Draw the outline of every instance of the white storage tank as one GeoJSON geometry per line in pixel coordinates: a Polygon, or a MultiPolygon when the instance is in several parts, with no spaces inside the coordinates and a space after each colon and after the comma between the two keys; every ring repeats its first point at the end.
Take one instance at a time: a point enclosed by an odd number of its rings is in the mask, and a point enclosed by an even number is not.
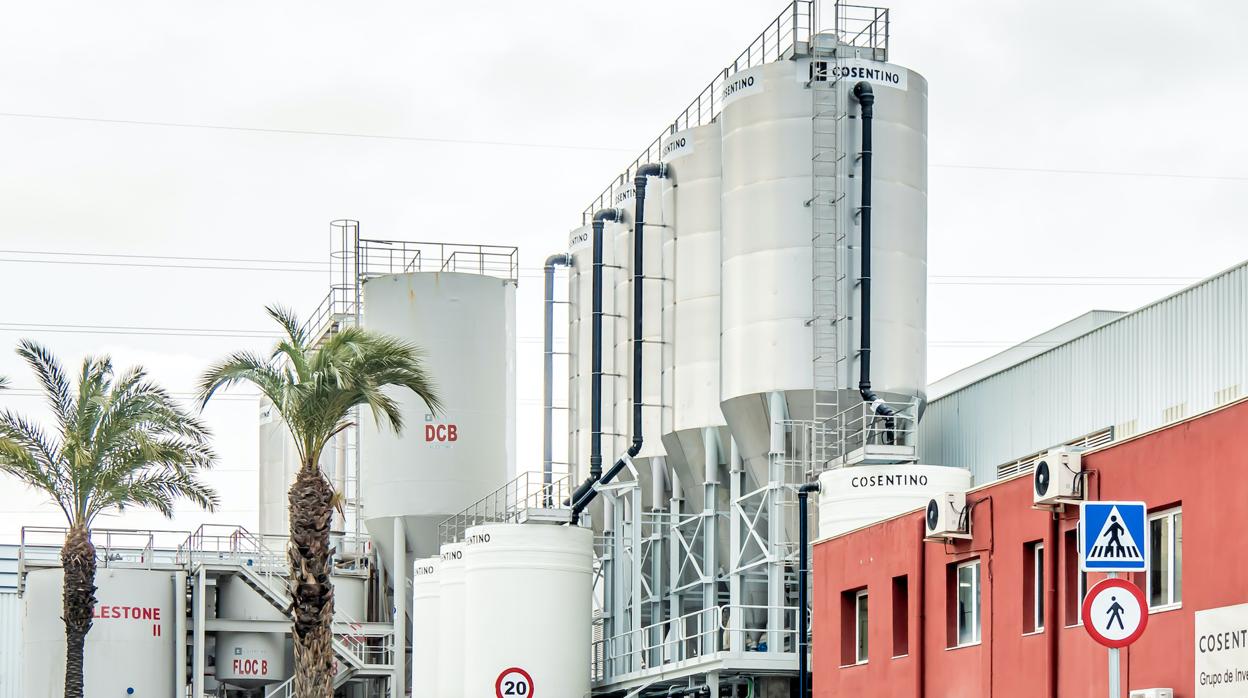
{"type": "MultiPolygon", "coordinates": [[[[672,419],[664,427],[663,438],[670,466],[680,479],[688,511],[703,510],[707,438],[715,450],[711,459],[722,466],[727,460],[729,442],[720,405],[720,261],[721,143],[719,122],[679,131],[666,139],[661,149],[675,186],[665,189],[665,208],[675,227],[670,252],[663,261],[671,263],[671,272],[664,275],[673,279],[664,308],[664,322],[670,331],[665,348],[671,347],[662,376],[672,419]]],[[[717,478],[726,486],[727,478],[717,478]]]]}
{"type": "MultiPolygon", "coordinates": [[[[286,660],[286,633],[218,632],[216,639],[216,680],[240,688],[254,688],[283,681],[289,676],[286,660]]],[[[217,585],[217,617],[225,620],[290,622],[288,618],[243,581],[238,575],[220,576],[217,585]]]]}
{"type": "MultiPolygon", "coordinates": [[[[763,471],[772,419],[810,419],[814,385],[812,319],[812,188],[812,104],[810,60],[769,62],[734,74],[723,86],[722,143],[722,409],[751,472],[763,471]],[[773,408],[783,407],[784,415],[772,415],[773,408]]],[[[926,80],[906,67],[855,59],[842,62],[841,104],[851,118],[842,119],[843,161],[856,164],[860,145],[860,121],[852,88],[865,75],[875,93],[872,264],[872,382],[876,393],[887,401],[923,400],[925,392],[926,302],[926,80]]],[[[862,401],[858,394],[858,328],[849,330],[848,358],[836,378],[821,379],[820,391],[839,390],[842,410],[862,401]]],[[[842,175],[841,189],[846,194],[838,213],[851,250],[856,249],[859,233],[859,179],[842,175]]],[[[842,314],[859,318],[857,290],[858,258],[851,253],[842,294],[842,314]]]]}
{"type": "Polygon", "coordinates": [[[465,616],[466,596],[465,592],[464,543],[459,542],[442,545],[438,573],[437,651],[436,694],[440,698],[465,698],[464,685],[465,657],[467,649],[465,638],[465,616]]]}
{"type": "Polygon", "coordinates": [[[441,557],[430,557],[416,560],[413,567],[413,599],[411,608],[412,626],[412,686],[438,686],[438,649],[441,639],[438,632],[440,588],[439,568],[441,557]]]}
{"type": "Polygon", "coordinates": [[[609,239],[613,249],[614,273],[612,286],[607,287],[604,274],[603,294],[613,294],[613,313],[603,317],[604,326],[610,320],[614,326],[613,343],[609,350],[604,338],[604,351],[612,351],[614,355],[612,374],[604,373],[603,382],[612,381],[615,385],[612,395],[613,429],[611,440],[606,438],[604,428],[603,453],[604,470],[627,450],[631,442],[632,432],[632,278],[633,272],[632,255],[633,249],[632,238],[635,210],[635,187],[630,181],[617,186],[610,195],[611,204],[621,212],[618,222],[608,223],[604,230],[604,246],[609,239]]]}
{"type": "Polygon", "coordinates": [[[467,596],[465,640],[469,649],[464,667],[465,696],[485,696],[504,695],[580,698],[590,695],[592,556],[592,532],[589,528],[535,524],[487,524],[467,529],[464,578],[467,596]],[[513,693],[506,693],[509,682],[513,693]]]}
{"type": "Polygon", "coordinates": [[[819,476],[820,491],[818,499],[818,538],[826,538],[916,509],[925,507],[930,499],[946,492],[965,491],[971,486],[971,472],[962,468],[912,464],[898,465],[864,465],[827,470],[819,476]]]}
{"type": "MultiPolygon", "coordinates": [[[[185,591],[185,573],[177,571],[99,568],[96,575],[97,603],[91,629],[86,638],[84,654],[85,698],[112,698],[116,696],[135,696],[139,698],[164,698],[178,694],[184,677],[178,677],[175,646],[177,635],[175,594],[185,591]]],[[[65,634],[62,616],[62,570],[58,568],[32,570],[28,573],[23,598],[23,683],[25,695],[43,697],[63,694],[65,672],[65,634]]]]}
{"type": "Polygon", "coordinates": [[[423,352],[424,365],[435,382],[444,408],[435,416],[420,398],[407,389],[387,389],[400,405],[406,424],[401,436],[384,426],[379,428],[369,410],[361,409],[361,488],[366,527],[387,566],[391,562],[396,517],[402,522],[407,549],[423,557],[437,552],[437,523],[460,511],[509,480],[515,463],[515,281],[490,276],[449,272],[428,272],[378,276],[364,283],[364,327],[415,343],[423,352]]]}

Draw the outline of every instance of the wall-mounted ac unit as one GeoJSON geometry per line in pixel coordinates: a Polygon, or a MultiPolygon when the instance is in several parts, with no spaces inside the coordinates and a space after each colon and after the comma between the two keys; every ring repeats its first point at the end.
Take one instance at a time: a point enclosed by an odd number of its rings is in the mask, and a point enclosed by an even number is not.
{"type": "Polygon", "coordinates": [[[1033,473],[1033,504],[1039,506],[1049,506],[1081,500],[1082,496],[1081,477],[1082,467],[1080,453],[1063,447],[1051,449],[1037,459],[1033,473]]]}
{"type": "Polygon", "coordinates": [[[1148,688],[1144,689],[1134,689],[1129,692],[1129,698],[1174,698],[1174,694],[1173,689],[1167,688],[1148,688]]]}
{"type": "Polygon", "coordinates": [[[964,492],[945,492],[930,500],[927,506],[925,519],[926,529],[926,538],[942,540],[971,538],[969,513],[966,509],[966,497],[964,492]]]}

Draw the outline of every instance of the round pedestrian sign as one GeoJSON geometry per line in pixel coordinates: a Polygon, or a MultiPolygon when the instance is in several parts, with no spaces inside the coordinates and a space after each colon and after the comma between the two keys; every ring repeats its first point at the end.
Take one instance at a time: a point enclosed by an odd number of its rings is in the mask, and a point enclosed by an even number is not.
{"type": "Polygon", "coordinates": [[[1120,578],[1107,578],[1095,584],[1087,593],[1082,605],[1082,622],[1086,631],[1096,642],[1110,648],[1120,648],[1130,645],[1140,637],[1146,628],[1148,619],[1148,608],[1143,592],[1133,582],[1120,578]]]}
{"type": "Polygon", "coordinates": [[[512,667],[504,670],[499,674],[495,684],[496,698],[515,698],[519,697],[530,698],[534,697],[534,683],[530,674],[522,668],[512,667]]]}

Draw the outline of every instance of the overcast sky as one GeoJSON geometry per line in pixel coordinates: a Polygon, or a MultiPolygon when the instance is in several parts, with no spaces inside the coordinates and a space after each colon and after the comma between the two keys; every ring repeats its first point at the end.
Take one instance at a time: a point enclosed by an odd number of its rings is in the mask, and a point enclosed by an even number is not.
{"type": "MultiPolygon", "coordinates": [[[[540,262],[562,246],[584,207],[786,3],[780,0],[386,2],[17,2],[0,2],[0,144],[0,347],[32,336],[74,363],[85,353],[110,352],[119,364],[143,363],[172,391],[187,392],[206,363],[236,348],[268,346],[265,303],[281,302],[309,312],[326,293],[330,219],[359,218],[365,237],[495,243],[520,246],[518,428],[519,469],[540,469],[540,262]]],[[[890,59],[923,73],[930,82],[929,376],[934,379],[1092,308],[1131,309],[1247,258],[1248,144],[1243,137],[1248,48],[1236,33],[1248,23],[1248,3],[1145,0],[894,1],[890,59]]],[[[255,525],[256,401],[242,389],[206,410],[222,460],[211,480],[223,493],[222,519],[255,525]]],[[[60,525],[60,513],[2,479],[0,541],[14,541],[21,525],[60,525]]],[[[5,348],[0,366],[19,389],[0,397],[0,406],[39,412],[30,372],[5,348]]],[[[191,529],[207,517],[185,508],[172,523],[141,513],[98,525],[191,529]]]]}

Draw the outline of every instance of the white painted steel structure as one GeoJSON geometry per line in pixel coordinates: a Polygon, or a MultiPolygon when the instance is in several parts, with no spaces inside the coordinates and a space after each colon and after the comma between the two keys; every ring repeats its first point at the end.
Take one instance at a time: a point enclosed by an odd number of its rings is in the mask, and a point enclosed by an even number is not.
{"type": "Polygon", "coordinates": [[[1126,438],[1234,401],[1248,391],[1248,295],[1248,263],[1241,263],[1194,285],[1099,326],[1082,335],[932,401],[920,429],[923,462],[969,466],[978,486],[996,480],[999,465],[1091,433],[1112,429],[1114,438],[1126,438]]]}
{"type": "Polygon", "coordinates": [[[591,638],[588,611],[592,605],[593,571],[592,531],[588,528],[546,524],[494,523],[469,527],[465,534],[464,584],[467,603],[464,616],[466,652],[463,675],[465,696],[490,696],[495,689],[495,680],[509,668],[520,668],[532,679],[532,694],[578,698],[589,695],[591,638]]]}
{"type": "Polygon", "coordinates": [[[465,607],[468,602],[465,592],[464,571],[464,542],[454,542],[441,545],[440,564],[438,572],[438,590],[437,652],[436,695],[446,698],[464,698],[464,674],[467,649],[465,642],[465,607]]]}
{"type": "Polygon", "coordinates": [[[411,611],[413,633],[411,638],[412,652],[412,687],[423,686],[433,687],[438,685],[438,649],[440,638],[438,633],[440,588],[439,573],[441,556],[417,559],[413,566],[413,597],[411,611]]]}
{"type": "MultiPolygon", "coordinates": [[[[179,683],[176,656],[178,623],[176,599],[185,588],[185,575],[181,572],[157,569],[117,569],[105,567],[97,571],[96,578],[98,604],[90,632],[87,636],[84,654],[85,695],[90,698],[128,695],[128,688],[136,695],[173,696],[179,683]]],[[[23,592],[23,686],[28,696],[53,696],[63,692],[65,674],[65,629],[61,621],[63,572],[55,567],[28,571],[23,592]]]]}
{"type": "Polygon", "coordinates": [[[2,589],[0,593],[0,698],[25,698],[26,694],[22,691],[22,664],[23,660],[22,611],[21,600],[15,589],[2,589]]]}

